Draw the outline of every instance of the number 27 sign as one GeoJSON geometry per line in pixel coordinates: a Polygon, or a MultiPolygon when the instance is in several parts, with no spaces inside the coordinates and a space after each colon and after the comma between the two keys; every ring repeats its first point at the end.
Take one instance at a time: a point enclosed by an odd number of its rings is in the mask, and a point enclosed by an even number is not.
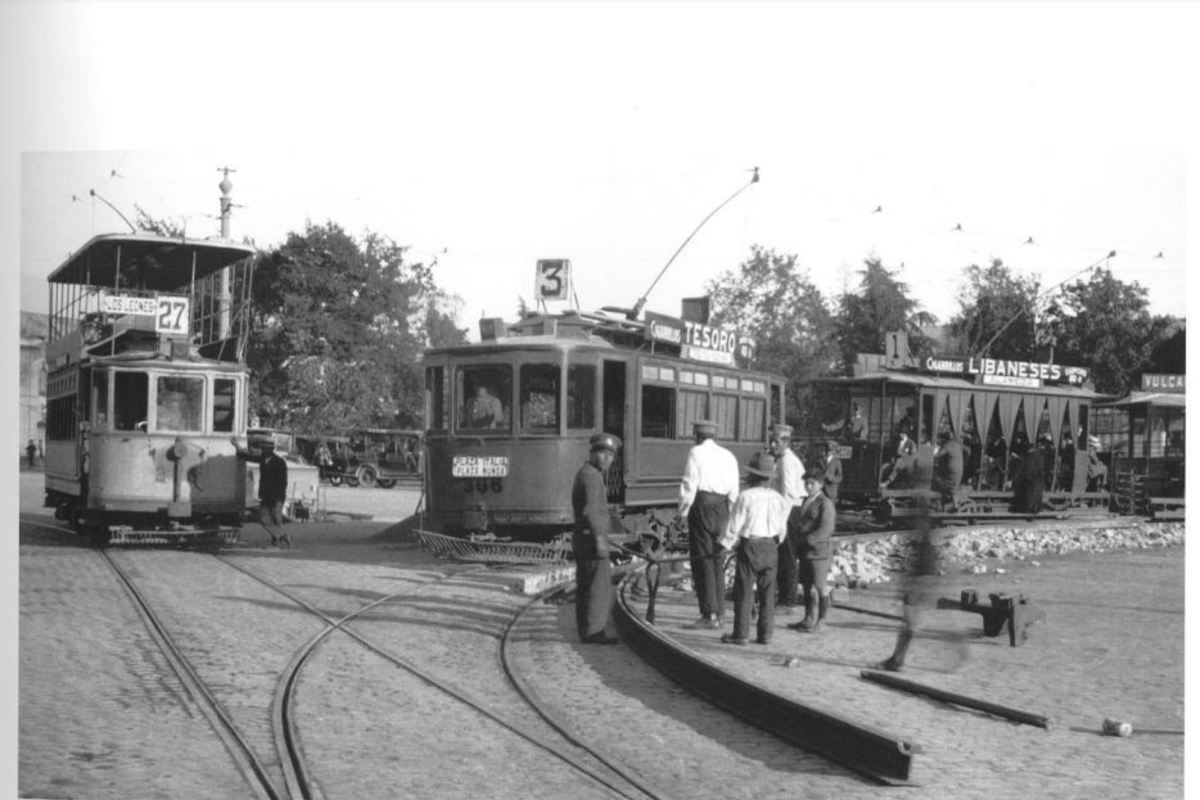
{"type": "Polygon", "coordinates": [[[121,316],[152,316],[155,321],[155,331],[159,333],[184,335],[189,332],[190,322],[190,302],[188,296],[160,295],[153,297],[103,294],[101,302],[101,309],[104,313],[121,316]]]}
{"type": "Polygon", "coordinates": [[[542,300],[569,300],[571,288],[571,267],[569,259],[555,259],[553,260],[537,260],[536,285],[537,297],[542,300]]]}

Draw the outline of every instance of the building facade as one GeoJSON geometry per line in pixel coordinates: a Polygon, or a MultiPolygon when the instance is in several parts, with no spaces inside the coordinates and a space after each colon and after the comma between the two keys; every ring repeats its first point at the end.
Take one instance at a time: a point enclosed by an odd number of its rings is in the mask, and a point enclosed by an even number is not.
{"type": "Polygon", "coordinates": [[[46,400],[46,373],[45,350],[48,327],[47,315],[28,312],[20,312],[20,368],[18,438],[20,454],[24,458],[26,445],[31,439],[38,445],[40,457],[44,443],[46,400]]]}

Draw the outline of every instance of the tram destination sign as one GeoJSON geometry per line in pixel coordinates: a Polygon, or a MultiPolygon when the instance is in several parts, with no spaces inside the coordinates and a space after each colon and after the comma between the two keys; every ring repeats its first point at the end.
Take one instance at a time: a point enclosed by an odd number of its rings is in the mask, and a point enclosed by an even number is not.
{"type": "Polygon", "coordinates": [[[754,360],[756,347],[755,342],[728,328],[684,320],[647,311],[645,318],[645,338],[651,341],[668,343],[679,346],[681,356],[686,359],[730,366],[747,366],[754,360]]]}
{"type": "Polygon", "coordinates": [[[1185,394],[1186,375],[1182,374],[1148,374],[1141,375],[1141,391],[1164,393],[1185,394]]]}
{"type": "Polygon", "coordinates": [[[509,460],[507,456],[455,456],[452,462],[451,473],[453,477],[484,477],[488,478],[497,477],[504,477],[508,475],[509,460]]]}
{"type": "Polygon", "coordinates": [[[1082,386],[1089,376],[1087,368],[1049,363],[987,358],[983,357],[952,357],[930,356],[920,361],[921,371],[938,374],[955,374],[966,375],[983,384],[1035,388],[1048,384],[1064,384],[1082,386]]]}
{"type": "Polygon", "coordinates": [[[162,294],[152,297],[105,293],[100,296],[100,309],[102,313],[112,315],[143,316],[154,317],[155,332],[162,334],[186,335],[189,331],[190,323],[190,299],[185,296],[162,294]]]}

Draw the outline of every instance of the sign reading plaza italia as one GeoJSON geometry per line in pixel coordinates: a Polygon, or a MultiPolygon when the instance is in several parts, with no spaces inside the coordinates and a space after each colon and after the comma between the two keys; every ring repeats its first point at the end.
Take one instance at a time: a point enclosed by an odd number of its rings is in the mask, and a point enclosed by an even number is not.
{"type": "Polygon", "coordinates": [[[923,371],[937,373],[950,373],[967,375],[984,384],[1003,385],[1025,388],[1036,388],[1046,384],[1066,384],[1080,386],[1089,378],[1087,368],[1049,363],[975,357],[947,357],[929,356],[920,362],[923,371]]]}
{"type": "Polygon", "coordinates": [[[730,366],[737,364],[746,365],[753,361],[755,353],[755,342],[739,335],[735,330],[676,318],[647,311],[645,317],[645,337],[652,341],[665,342],[679,346],[683,358],[730,366]]]}

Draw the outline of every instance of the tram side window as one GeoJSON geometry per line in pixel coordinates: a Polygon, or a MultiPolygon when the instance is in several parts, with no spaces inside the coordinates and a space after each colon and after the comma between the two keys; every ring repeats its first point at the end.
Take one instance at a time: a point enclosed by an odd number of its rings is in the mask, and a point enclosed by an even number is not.
{"type": "Polygon", "coordinates": [[[460,428],[474,430],[509,430],[511,425],[510,410],[505,404],[512,396],[512,375],[510,366],[479,366],[463,367],[457,370],[457,391],[460,404],[459,411],[460,428]]]}
{"type": "Polygon", "coordinates": [[[568,368],[567,411],[567,428],[592,430],[595,425],[595,402],[596,366],[588,364],[570,364],[568,368]]]}
{"type": "Polygon", "coordinates": [[[93,372],[91,389],[92,393],[93,425],[94,430],[107,430],[109,423],[108,396],[108,373],[100,370],[93,372]]]}
{"type": "Polygon", "coordinates": [[[737,410],[738,400],[736,396],[720,394],[713,394],[712,399],[712,418],[718,425],[717,436],[718,440],[730,441],[734,440],[737,428],[738,416],[737,410]]]}
{"type": "Polygon", "coordinates": [[[641,419],[641,436],[647,438],[672,438],[673,427],[672,422],[674,399],[674,390],[669,387],[643,385],[641,403],[642,412],[641,419]]]}
{"type": "Polygon", "coordinates": [[[520,385],[521,425],[523,429],[544,433],[557,431],[560,368],[558,364],[523,364],[520,368],[520,385]]]}
{"type": "Polygon", "coordinates": [[[762,442],[766,440],[765,420],[766,402],[763,398],[756,398],[742,397],[739,402],[739,434],[738,439],[741,441],[762,442]]]}
{"type": "Polygon", "coordinates": [[[47,406],[47,427],[46,432],[48,440],[71,440],[75,438],[75,422],[76,398],[73,394],[49,400],[47,406]]]}
{"type": "Polygon", "coordinates": [[[204,379],[199,377],[160,376],[157,380],[156,430],[196,432],[202,430],[201,419],[204,391],[204,379]]]}
{"type": "Polygon", "coordinates": [[[215,379],[214,384],[213,415],[212,427],[213,432],[233,432],[234,426],[236,403],[236,381],[229,379],[215,379]]]}
{"type": "Polygon", "coordinates": [[[131,431],[136,430],[139,422],[145,422],[148,417],[148,375],[140,372],[119,372],[115,374],[113,407],[114,411],[114,430],[131,431]]]}
{"type": "Polygon", "coordinates": [[[679,411],[676,430],[676,438],[690,438],[693,422],[708,418],[708,395],[703,392],[680,389],[679,394],[679,411]]]}

